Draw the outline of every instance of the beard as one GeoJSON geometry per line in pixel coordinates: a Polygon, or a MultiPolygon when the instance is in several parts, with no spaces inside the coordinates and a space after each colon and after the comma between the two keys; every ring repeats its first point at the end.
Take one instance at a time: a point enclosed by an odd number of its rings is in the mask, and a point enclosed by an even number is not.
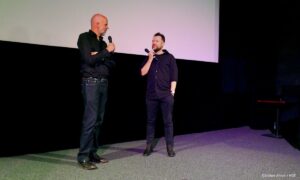
{"type": "Polygon", "coordinates": [[[158,51],[162,50],[163,47],[158,47],[153,49],[154,52],[158,52],[158,51]]]}

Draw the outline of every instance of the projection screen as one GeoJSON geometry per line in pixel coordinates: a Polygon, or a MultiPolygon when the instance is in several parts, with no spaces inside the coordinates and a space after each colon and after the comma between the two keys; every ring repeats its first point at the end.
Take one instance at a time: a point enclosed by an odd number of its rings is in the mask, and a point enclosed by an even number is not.
{"type": "Polygon", "coordinates": [[[129,0],[91,0],[87,1],[79,0],[28,0],[24,1],[10,0],[0,0],[0,40],[62,47],[77,48],[77,39],[79,34],[90,29],[90,19],[93,14],[98,12],[106,15],[109,19],[109,29],[104,37],[107,42],[107,35],[111,35],[117,47],[116,52],[121,53],[130,54],[145,55],[144,49],[151,47],[152,36],[157,32],[163,33],[166,37],[166,41],[165,48],[170,52],[178,59],[212,62],[218,62],[219,32],[219,0],[153,0],[149,1],[129,0]]]}

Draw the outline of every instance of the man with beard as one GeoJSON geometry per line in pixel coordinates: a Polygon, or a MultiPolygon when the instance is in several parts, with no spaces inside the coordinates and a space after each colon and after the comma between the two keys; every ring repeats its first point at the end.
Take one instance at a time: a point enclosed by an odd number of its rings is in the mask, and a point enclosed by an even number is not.
{"type": "Polygon", "coordinates": [[[147,109],[147,127],[146,148],[143,154],[145,156],[149,156],[153,151],[153,142],[155,134],[155,123],[159,109],[160,109],[163,117],[165,138],[168,156],[174,158],[175,154],[173,147],[174,146],[173,129],[172,115],[176,85],[178,80],[178,71],[176,61],[173,55],[168,52],[169,51],[163,49],[165,42],[165,37],[162,33],[157,33],[153,35],[152,43],[152,47],[153,51],[148,52],[148,57],[145,62],[141,69],[141,75],[143,76],[147,75],[146,107],[147,109]]]}

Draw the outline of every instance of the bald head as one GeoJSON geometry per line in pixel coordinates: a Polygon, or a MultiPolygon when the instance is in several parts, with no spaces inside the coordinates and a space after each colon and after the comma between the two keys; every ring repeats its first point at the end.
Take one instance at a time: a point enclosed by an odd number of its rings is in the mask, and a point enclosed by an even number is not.
{"type": "Polygon", "coordinates": [[[91,19],[91,26],[92,26],[96,23],[100,21],[107,20],[107,17],[103,15],[98,13],[99,14],[94,14],[91,19]]]}
{"type": "Polygon", "coordinates": [[[101,14],[96,14],[92,16],[91,21],[91,30],[97,34],[97,36],[103,36],[106,32],[108,28],[108,21],[107,17],[101,14]]]}

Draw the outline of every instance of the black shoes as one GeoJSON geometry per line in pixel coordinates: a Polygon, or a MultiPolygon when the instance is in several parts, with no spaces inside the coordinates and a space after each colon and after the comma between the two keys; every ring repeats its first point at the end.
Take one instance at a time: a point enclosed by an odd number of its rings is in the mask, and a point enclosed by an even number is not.
{"type": "Polygon", "coordinates": [[[150,146],[152,145],[147,145],[145,150],[144,151],[143,156],[149,156],[153,151],[152,147],[150,146]]]}
{"type": "Polygon", "coordinates": [[[89,170],[93,170],[97,169],[97,166],[93,163],[89,161],[83,160],[85,161],[80,161],[78,162],[83,169],[89,170]]]}
{"type": "Polygon", "coordinates": [[[167,145],[167,152],[169,157],[174,157],[175,155],[175,151],[174,153],[173,146],[171,145],[167,145]]]}
{"type": "Polygon", "coordinates": [[[89,157],[91,162],[96,163],[105,163],[109,162],[107,159],[103,158],[96,154],[94,154],[89,157]]]}
{"type": "Polygon", "coordinates": [[[97,169],[97,166],[93,163],[105,163],[110,162],[106,159],[101,157],[96,154],[92,154],[94,155],[90,155],[89,160],[78,161],[79,165],[84,169],[88,170],[92,170],[97,169]]]}
{"type": "MultiPolygon", "coordinates": [[[[151,154],[153,151],[153,147],[151,145],[147,145],[146,148],[143,153],[143,156],[147,156],[151,155],[151,154]]],[[[177,154],[174,152],[173,146],[171,145],[167,145],[167,153],[169,157],[173,157],[177,154]]]]}

